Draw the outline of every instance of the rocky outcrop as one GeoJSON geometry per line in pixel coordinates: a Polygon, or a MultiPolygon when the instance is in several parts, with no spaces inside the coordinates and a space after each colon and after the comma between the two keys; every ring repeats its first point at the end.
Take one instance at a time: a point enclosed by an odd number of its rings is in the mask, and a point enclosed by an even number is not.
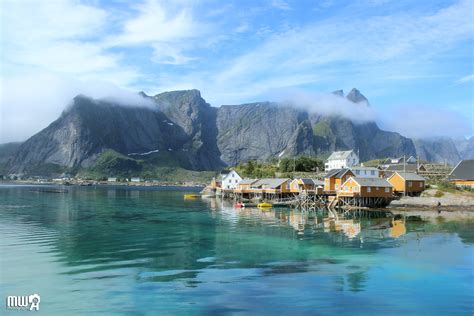
{"type": "Polygon", "coordinates": [[[229,105],[221,106],[217,112],[217,125],[218,133],[217,144],[223,161],[230,165],[252,159],[264,160],[272,157],[296,155],[301,154],[310,155],[314,154],[312,130],[307,113],[299,111],[293,108],[280,106],[274,103],[265,102],[240,105],[229,105]]]}

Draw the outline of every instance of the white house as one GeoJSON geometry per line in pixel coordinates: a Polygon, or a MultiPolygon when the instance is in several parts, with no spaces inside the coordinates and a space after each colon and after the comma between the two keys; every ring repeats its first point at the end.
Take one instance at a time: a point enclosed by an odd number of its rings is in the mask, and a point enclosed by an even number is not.
{"type": "Polygon", "coordinates": [[[231,170],[227,172],[221,172],[221,188],[225,190],[230,189],[236,189],[242,179],[238,173],[234,170],[231,170]]]}
{"type": "Polygon", "coordinates": [[[133,177],[129,180],[132,182],[141,182],[141,178],[139,177],[133,177]]]}
{"type": "Polygon", "coordinates": [[[359,164],[359,158],[356,153],[352,150],[348,151],[341,151],[333,152],[329,157],[326,163],[325,164],[325,170],[327,171],[335,169],[349,168],[355,166],[359,164]]]}
{"type": "Polygon", "coordinates": [[[379,178],[380,176],[380,170],[376,168],[372,167],[350,167],[351,170],[355,176],[355,177],[362,178],[379,178]]]}

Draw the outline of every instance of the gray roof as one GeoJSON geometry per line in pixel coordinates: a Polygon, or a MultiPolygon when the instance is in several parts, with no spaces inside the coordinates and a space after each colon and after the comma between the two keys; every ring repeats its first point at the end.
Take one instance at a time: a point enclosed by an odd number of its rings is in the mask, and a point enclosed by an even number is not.
{"type": "Polygon", "coordinates": [[[315,185],[318,186],[324,186],[324,181],[315,179],[312,179],[315,185]]]}
{"type": "Polygon", "coordinates": [[[390,171],[403,171],[405,170],[411,172],[416,172],[418,168],[417,169],[417,164],[405,164],[405,166],[402,162],[402,164],[389,165],[385,170],[390,171]]]}
{"type": "Polygon", "coordinates": [[[354,150],[349,150],[351,151],[337,151],[332,153],[328,158],[328,160],[332,160],[347,159],[353,151],[354,150]]]}
{"type": "Polygon", "coordinates": [[[380,178],[363,178],[353,177],[352,179],[357,182],[360,186],[380,187],[392,187],[392,186],[386,179],[380,178]]]}
{"type": "Polygon", "coordinates": [[[407,181],[425,181],[427,180],[423,177],[415,173],[403,172],[395,172],[397,173],[404,179],[407,181]]]}
{"type": "Polygon", "coordinates": [[[332,177],[335,176],[336,178],[340,178],[348,171],[350,171],[351,170],[347,168],[343,168],[341,169],[333,169],[328,172],[325,177],[326,178],[332,177]]]}
{"type": "Polygon", "coordinates": [[[259,180],[257,179],[250,179],[244,178],[246,179],[242,179],[239,184],[243,184],[246,185],[244,184],[250,185],[256,182],[257,181],[259,180]]]}
{"type": "Polygon", "coordinates": [[[356,170],[363,170],[374,171],[378,171],[376,172],[381,171],[377,168],[373,167],[366,167],[360,166],[358,167],[353,167],[349,168],[353,171],[356,170]]]}
{"type": "Polygon", "coordinates": [[[463,160],[458,163],[458,164],[451,172],[448,177],[451,180],[474,180],[474,160],[463,160]]]}
{"type": "Polygon", "coordinates": [[[305,184],[314,185],[314,183],[313,179],[309,178],[300,178],[301,181],[305,184]]]}
{"type": "Polygon", "coordinates": [[[261,179],[254,183],[253,186],[255,187],[259,187],[263,185],[266,185],[273,189],[275,189],[282,185],[285,182],[291,179],[287,178],[267,178],[265,179],[261,179]]]}

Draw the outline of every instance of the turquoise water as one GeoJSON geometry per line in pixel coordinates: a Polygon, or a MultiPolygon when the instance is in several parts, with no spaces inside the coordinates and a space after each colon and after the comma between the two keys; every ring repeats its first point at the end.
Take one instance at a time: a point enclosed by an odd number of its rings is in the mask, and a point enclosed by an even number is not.
{"type": "MultiPolygon", "coordinates": [[[[471,315],[474,311],[474,221],[461,222],[443,219],[395,221],[385,218],[327,220],[323,211],[306,213],[284,209],[264,211],[256,209],[234,209],[215,200],[183,200],[184,191],[177,189],[132,189],[124,187],[70,187],[67,194],[30,192],[31,187],[1,186],[0,191],[1,272],[0,279],[0,294],[4,303],[6,296],[38,293],[41,297],[39,314],[55,315],[92,314],[122,314],[145,315],[168,314],[264,314],[275,315],[382,314],[471,315]]],[[[0,313],[9,312],[1,305],[0,313]]],[[[9,311],[13,315],[23,314],[18,311],[9,311]]]]}

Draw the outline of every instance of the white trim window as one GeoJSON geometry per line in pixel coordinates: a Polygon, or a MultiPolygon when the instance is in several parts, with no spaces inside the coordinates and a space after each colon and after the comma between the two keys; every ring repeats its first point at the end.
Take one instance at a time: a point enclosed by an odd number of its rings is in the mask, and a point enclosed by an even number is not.
{"type": "Polygon", "coordinates": [[[367,187],[367,193],[370,193],[371,191],[371,187],[367,187]]]}
{"type": "Polygon", "coordinates": [[[412,187],[413,186],[413,182],[412,181],[408,181],[408,187],[412,187]]]}
{"type": "Polygon", "coordinates": [[[385,189],[386,194],[387,193],[391,192],[390,191],[390,190],[387,186],[385,189]]]}

